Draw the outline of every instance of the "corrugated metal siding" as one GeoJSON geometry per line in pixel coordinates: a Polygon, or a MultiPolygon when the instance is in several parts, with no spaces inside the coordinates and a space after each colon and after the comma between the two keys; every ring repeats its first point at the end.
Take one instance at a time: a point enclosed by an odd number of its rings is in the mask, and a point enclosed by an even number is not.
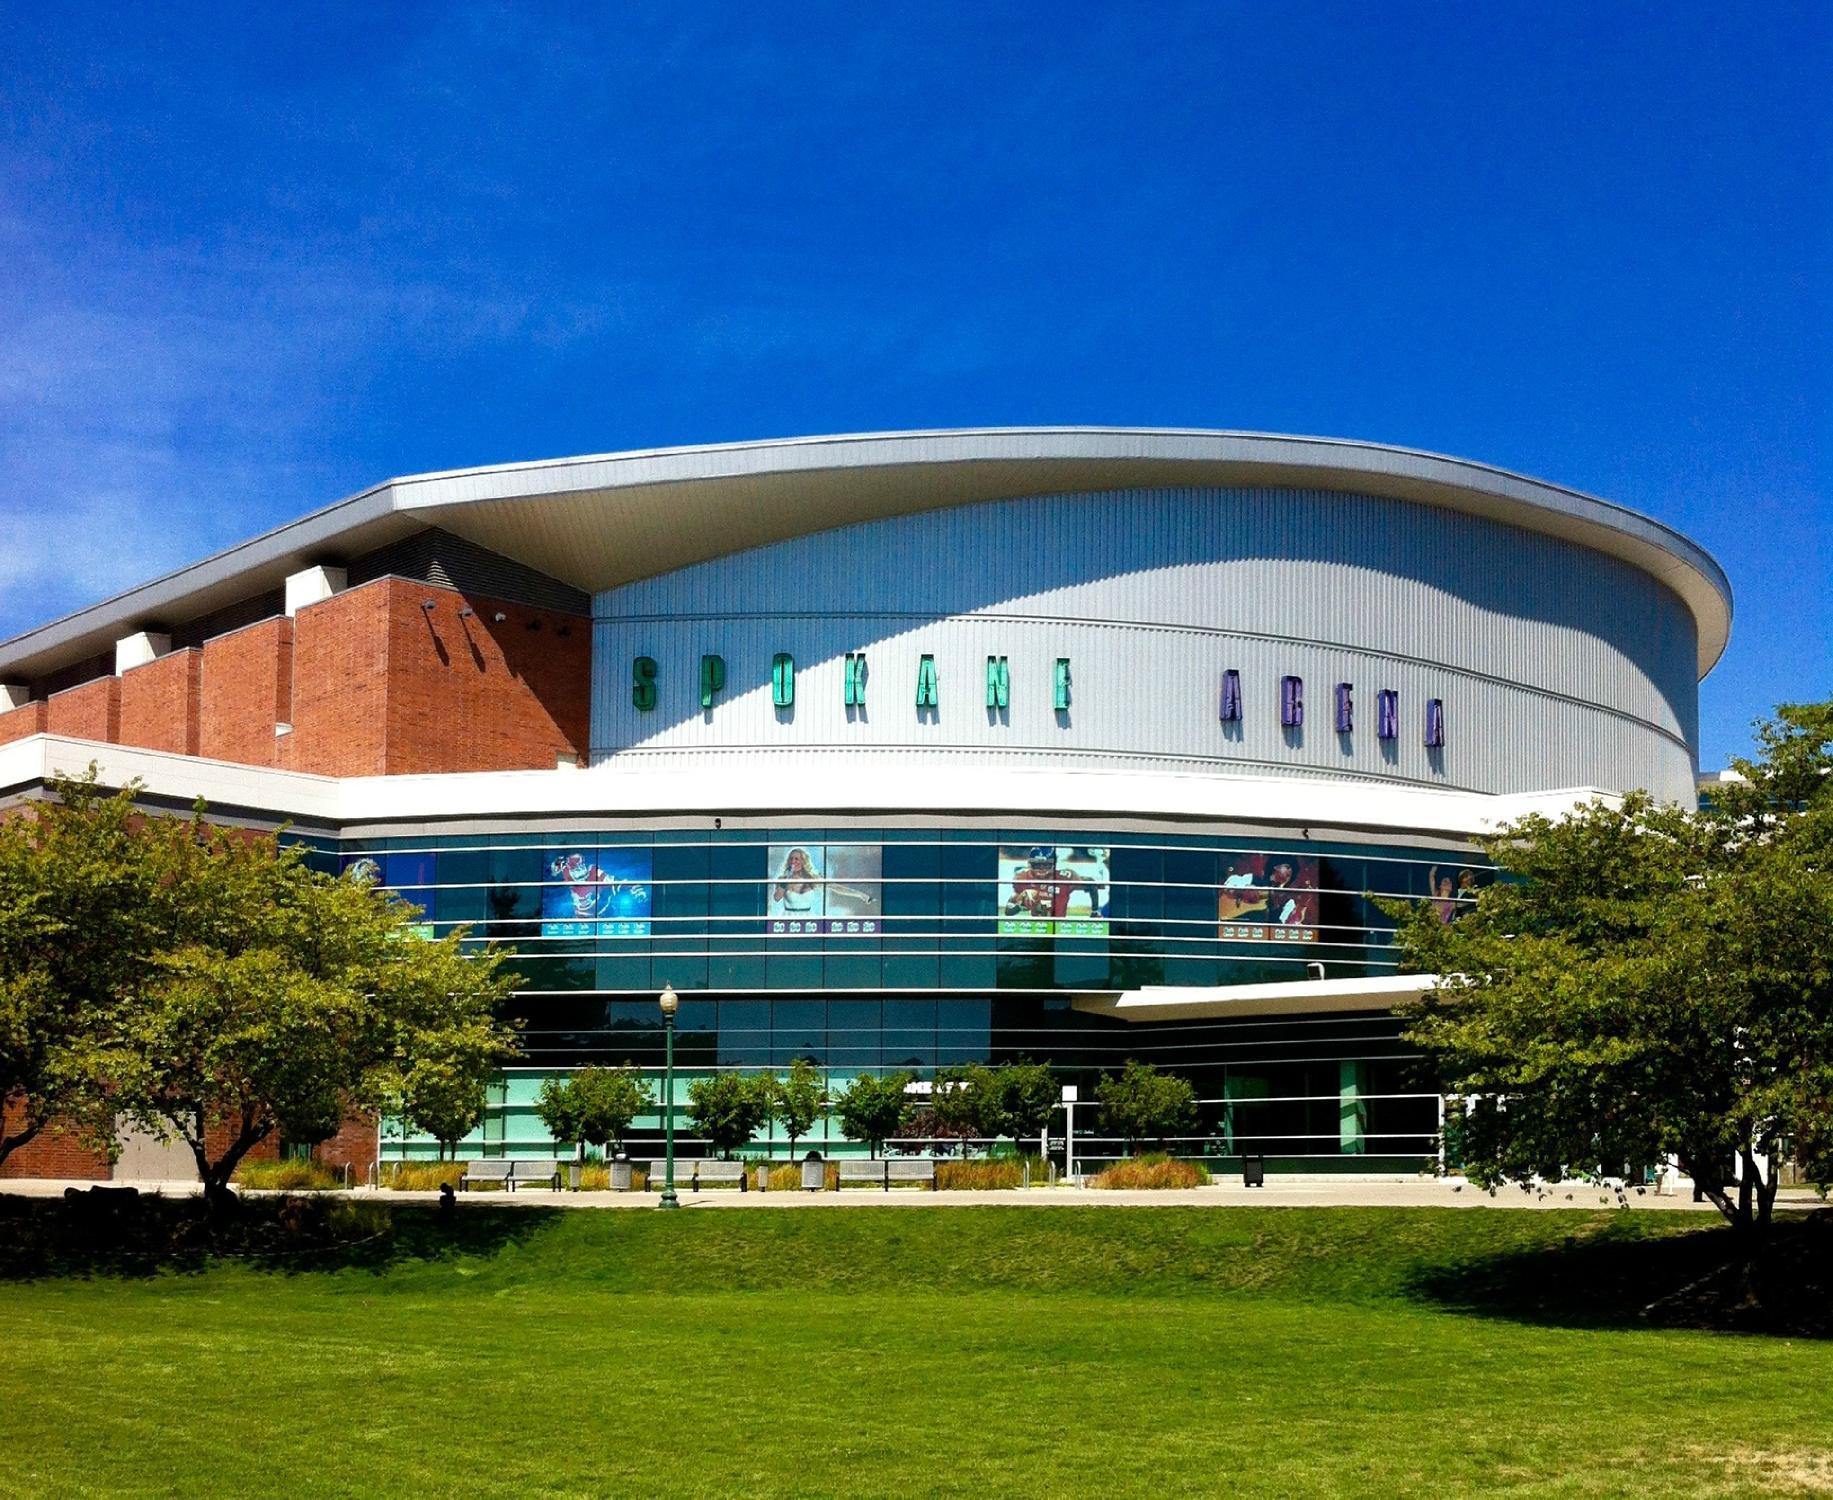
{"type": "Polygon", "coordinates": [[[1575,544],[1402,501],[1324,492],[1173,490],[1003,501],[852,526],[745,552],[596,596],[593,754],[827,747],[1052,757],[1112,766],[1188,765],[1411,780],[1495,792],[1585,784],[1690,795],[1696,716],[1693,621],[1678,598],[1638,569],[1575,544]],[[842,655],[867,650],[871,674],[867,713],[849,717],[842,703],[842,655]],[[660,707],[643,715],[630,706],[629,661],[643,653],[661,664],[660,707]],[[1307,726],[1294,736],[1278,725],[1277,679],[1289,672],[1306,679],[1307,726]],[[983,706],[986,655],[1006,655],[1012,674],[1011,710],[996,719],[983,706]],[[799,666],[795,710],[775,710],[768,695],[771,655],[790,651],[799,666]],[[917,657],[934,653],[942,685],[940,712],[920,720],[913,704],[917,657]],[[697,708],[700,653],[724,655],[729,685],[710,715],[697,708]],[[1242,671],[1248,711],[1238,731],[1217,721],[1221,672],[1242,671]],[[1376,690],[1402,693],[1401,740],[1384,746],[1373,735],[1376,690]],[[1331,731],[1331,686],[1341,679],[1356,683],[1358,730],[1343,738],[1331,731]],[[1074,706],[1061,718],[1051,710],[1051,666],[1058,655],[1072,658],[1074,706]],[[1422,745],[1426,698],[1445,700],[1448,730],[1442,755],[1422,745]]]}

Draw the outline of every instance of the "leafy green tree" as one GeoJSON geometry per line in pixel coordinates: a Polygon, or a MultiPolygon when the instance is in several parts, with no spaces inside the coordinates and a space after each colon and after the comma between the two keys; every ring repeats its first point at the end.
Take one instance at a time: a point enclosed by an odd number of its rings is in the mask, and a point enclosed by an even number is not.
{"type": "Polygon", "coordinates": [[[697,1078],[689,1086],[689,1119],[696,1133],[708,1139],[723,1158],[749,1142],[769,1117],[771,1092],[765,1080],[728,1071],[697,1078]]]}
{"type": "Polygon", "coordinates": [[[461,1075],[486,1073],[514,1054],[509,1031],[497,1014],[517,987],[498,951],[462,952],[463,930],[433,940],[417,934],[418,909],[363,883],[311,871],[303,847],[208,824],[200,806],[189,820],[150,816],[138,823],[132,856],[152,873],[152,923],[163,931],[142,957],[144,972],[114,1009],[104,1068],[114,1106],[144,1127],[181,1138],[193,1153],[208,1203],[224,1198],[235,1167],[253,1146],[276,1134],[299,1142],[325,1139],[352,1110],[411,1111],[461,1075]]]}
{"type": "Polygon", "coordinates": [[[1406,969],[1440,975],[1437,985],[1407,1011],[1408,1035],[1428,1052],[1444,1091],[1460,1102],[1461,1154],[1468,1174],[1482,1185],[1624,1171],[1674,1159],[1732,1224],[1754,1243],[1769,1224],[1781,1158],[1790,1149],[1824,1183],[1833,1155],[1833,704],[1785,705],[1758,730],[1759,760],[1735,762],[1742,779],[1715,787],[1709,805],[1695,813],[1633,794],[1616,805],[1595,801],[1558,820],[1526,817],[1482,842],[1502,878],[1482,890],[1472,911],[1447,924],[1428,908],[1405,913],[1396,938],[1406,969]]]}
{"type": "Polygon", "coordinates": [[[83,780],[54,779],[48,799],[0,828],[0,1062],[26,1133],[56,1115],[111,1152],[115,1114],[189,1145],[210,1204],[226,1196],[231,1173],[250,1149],[276,1133],[300,1143],[326,1138],[352,1109],[400,1110],[413,1092],[432,1099],[434,1076],[498,1065],[510,1052],[507,1031],[495,1014],[515,990],[498,953],[461,954],[462,931],[435,941],[414,936],[417,910],[382,892],[309,869],[303,847],[208,822],[201,802],[188,819],[152,814],[137,805],[138,786],[105,794],[92,769],[83,780]]]}
{"type": "Polygon", "coordinates": [[[794,1158],[796,1145],[828,1111],[824,1083],[819,1069],[807,1058],[796,1058],[784,1078],[769,1077],[772,1103],[771,1117],[781,1124],[789,1142],[790,1156],[794,1158]]]}
{"type": "Polygon", "coordinates": [[[157,871],[137,839],[138,815],[130,792],[112,796],[98,787],[93,765],[83,779],[52,782],[50,798],[0,822],[0,1107],[0,1163],[56,1120],[88,1144],[111,1154],[115,1150],[114,1113],[106,1085],[106,1054],[117,1014],[145,978],[147,959],[163,939],[157,871]]]}
{"type": "Polygon", "coordinates": [[[1121,1073],[1104,1075],[1097,1084],[1095,1092],[1104,1131],[1125,1140],[1130,1155],[1140,1140],[1153,1139],[1162,1145],[1167,1137],[1183,1133],[1193,1128],[1197,1116],[1195,1090],[1188,1080],[1158,1071],[1154,1066],[1129,1058],[1121,1073]]]}
{"type": "Polygon", "coordinates": [[[1008,1136],[1016,1141],[1041,1136],[1061,1095],[1049,1064],[1016,1063],[995,1067],[976,1065],[969,1068],[969,1093],[977,1133],[988,1138],[1008,1136]]]}
{"type": "Polygon", "coordinates": [[[480,1125],[487,1108],[489,1080],[497,1067],[494,1059],[480,1069],[461,1053],[423,1054],[404,1070],[396,1113],[439,1143],[439,1159],[456,1158],[458,1144],[480,1125]]]}
{"type": "Polygon", "coordinates": [[[537,1094],[535,1112],[556,1142],[583,1142],[583,1119],[578,1094],[574,1086],[574,1074],[551,1075],[544,1079],[537,1094]]]}
{"type": "Polygon", "coordinates": [[[964,1157],[967,1151],[966,1142],[981,1133],[979,1126],[976,1093],[978,1075],[973,1067],[954,1066],[938,1069],[935,1074],[928,1109],[919,1112],[919,1119],[912,1124],[923,1126],[916,1133],[962,1139],[964,1157]]]}
{"type": "Polygon", "coordinates": [[[861,1074],[835,1098],[833,1108],[846,1138],[867,1143],[872,1156],[877,1155],[885,1140],[896,1133],[909,1112],[906,1090],[913,1077],[907,1071],[881,1077],[861,1074]]]}
{"type": "Polygon", "coordinates": [[[537,1112],[555,1139],[621,1150],[625,1135],[638,1115],[654,1103],[653,1093],[647,1082],[628,1063],[625,1068],[593,1067],[582,1069],[564,1078],[550,1077],[544,1081],[537,1100],[537,1112]]]}

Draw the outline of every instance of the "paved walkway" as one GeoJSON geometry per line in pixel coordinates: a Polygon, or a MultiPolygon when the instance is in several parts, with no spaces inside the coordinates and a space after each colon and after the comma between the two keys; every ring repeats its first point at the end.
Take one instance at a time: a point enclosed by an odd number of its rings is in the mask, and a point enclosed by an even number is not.
{"type": "MultiPolygon", "coordinates": [[[[761,1210],[816,1210],[828,1208],[918,1208],[947,1206],[1040,1207],[1403,1207],[1537,1209],[1595,1209],[1619,1206],[1616,1192],[1588,1184],[1558,1184],[1532,1194],[1510,1188],[1491,1195],[1452,1179],[1386,1180],[1327,1178],[1273,1180],[1260,1190],[1225,1181],[1203,1188],[1167,1191],[1116,1191],[1063,1187],[981,1192],[854,1188],[841,1192],[741,1192],[728,1188],[679,1193],[683,1207],[698,1211],[761,1210]]],[[[659,1201],[655,1193],[565,1192],[526,1189],[512,1194],[495,1191],[461,1194],[458,1202],[466,1208],[547,1207],[653,1210],[659,1201]]],[[[1709,1203],[1694,1204],[1689,1193],[1672,1197],[1630,1189],[1622,1201],[1633,1211],[1717,1213],[1709,1203]]],[[[85,1188],[94,1184],[47,1180],[0,1181],[0,1192],[34,1197],[61,1197],[66,1187],[85,1188]]],[[[428,1203],[437,1201],[437,1193],[399,1192],[362,1188],[351,1191],[351,1198],[428,1203]]],[[[1777,1207],[1802,1209],[1823,1206],[1812,1190],[1796,1189],[1782,1192],[1777,1207]]],[[[175,1197],[197,1194],[196,1182],[136,1183],[141,1189],[175,1197]]]]}

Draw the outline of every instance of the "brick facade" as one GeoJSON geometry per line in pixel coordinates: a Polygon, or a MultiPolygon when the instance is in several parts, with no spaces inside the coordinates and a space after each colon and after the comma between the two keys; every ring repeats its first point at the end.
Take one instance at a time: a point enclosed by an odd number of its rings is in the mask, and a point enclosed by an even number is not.
{"type": "Polygon", "coordinates": [[[111,675],[51,695],[46,701],[46,733],[106,743],[119,743],[121,679],[111,675]]]}
{"type": "Polygon", "coordinates": [[[36,701],[15,709],[0,713],[0,744],[46,732],[47,704],[42,701],[36,701]]]}
{"type": "Polygon", "coordinates": [[[313,1159],[335,1170],[349,1166],[353,1183],[360,1186],[368,1182],[370,1169],[377,1159],[379,1139],[379,1124],[375,1116],[353,1116],[346,1118],[336,1135],[313,1150],[313,1159]]]}
{"type": "MultiPolygon", "coordinates": [[[[88,1148],[70,1134],[51,1125],[24,1146],[12,1152],[0,1166],[0,1179],[55,1178],[95,1181],[108,1181],[113,1172],[106,1155],[88,1148]]],[[[5,1106],[5,1131],[9,1134],[20,1127],[23,1109],[16,1099],[5,1106]]]]}
{"type": "Polygon", "coordinates": [[[122,673],[119,679],[119,742],[126,745],[190,755],[200,754],[200,718],[203,654],[197,649],[178,650],[122,673]]]}
{"type": "Polygon", "coordinates": [[[590,623],[586,618],[470,595],[407,580],[385,577],[301,610],[296,620],[292,732],[282,749],[282,764],[292,769],[342,776],[553,768],[559,758],[583,758],[589,734],[590,623]]]}
{"type": "Polygon", "coordinates": [[[387,774],[553,768],[559,759],[583,760],[589,747],[590,620],[476,596],[429,591],[417,585],[391,582],[387,774]]]}
{"type": "Polygon", "coordinates": [[[552,769],[559,761],[583,762],[589,745],[590,618],[387,576],[299,610],[297,617],[266,620],[112,676],[102,677],[0,716],[0,744],[40,732],[334,776],[552,769]]]}
{"type": "Polygon", "coordinates": [[[279,616],[206,641],[202,648],[202,684],[199,753],[208,758],[269,767],[280,765],[276,726],[291,723],[293,670],[294,620],[279,616]]]}

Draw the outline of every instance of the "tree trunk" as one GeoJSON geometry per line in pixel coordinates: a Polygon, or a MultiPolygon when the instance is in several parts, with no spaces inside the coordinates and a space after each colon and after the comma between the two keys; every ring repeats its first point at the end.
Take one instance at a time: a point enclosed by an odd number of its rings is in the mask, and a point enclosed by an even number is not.
{"type": "Polygon", "coordinates": [[[271,1121],[256,1124],[252,1111],[244,1110],[242,1120],[242,1128],[223,1156],[214,1163],[209,1162],[203,1142],[204,1127],[200,1124],[199,1138],[193,1145],[203,1182],[206,1213],[211,1216],[234,1203],[235,1198],[230,1181],[236,1168],[249,1151],[272,1133],[275,1127],[271,1121]]]}

